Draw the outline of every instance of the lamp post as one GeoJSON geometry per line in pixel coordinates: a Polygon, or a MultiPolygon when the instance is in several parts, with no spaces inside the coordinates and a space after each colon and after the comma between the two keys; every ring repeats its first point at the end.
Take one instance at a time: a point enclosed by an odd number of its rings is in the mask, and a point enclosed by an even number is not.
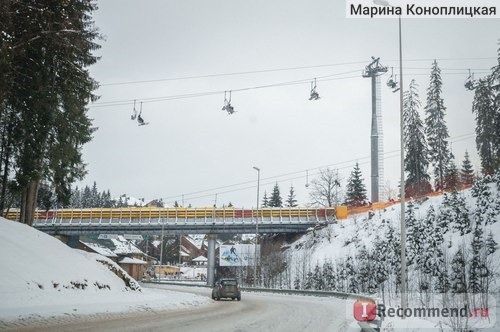
{"type": "MultiPolygon", "coordinates": [[[[404,313],[407,303],[407,286],[406,255],[406,235],[405,212],[405,185],[404,162],[404,130],[403,107],[403,76],[402,53],[402,36],[401,15],[398,15],[399,39],[399,45],[400,89],[400,143],[401,147],[400,156],[400,201],[400,207],[401,211],[400,218],[401,236],[400,234],[401,248],[401,307],[404,313]]],[[[395,7],[385,0],[373,0],[373,3],[377,5],[395,7]]]]}
{"type": "Polygon", "coordinates": [[[255,219],[256,221],[255,245],[254,250],[254,286],[256,285],[257,279],[257,247],[259,242],[259,238],[258,223],[259,225],[258,216],[259,202],[260,182],[260,168],[259,168],[255,166],[252,168],[257,171],[258,175],[257,182],[257,193],[256,210],[257,214],[255,219]]]}

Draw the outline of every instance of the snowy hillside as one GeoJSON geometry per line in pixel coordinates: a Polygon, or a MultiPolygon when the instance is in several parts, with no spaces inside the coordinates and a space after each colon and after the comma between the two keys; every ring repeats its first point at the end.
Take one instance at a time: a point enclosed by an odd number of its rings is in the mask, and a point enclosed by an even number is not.
{"type": "Polygon", "coordinates": [[[120,278],[110,270],[121,269],[118,265],[103,256],[70,248],[57,239],[23,224],[0,218],[0,251],[4,254],[0,260],[0,317],[0,328],[10,326],[10,321],[35,319],[50,316],[121,312],[125,311],[144,310],[148,308],[166,309],[193,305],[210,302],[208,299],[189,294],[143,289],[122,270],[125,278],[120,278]]]}

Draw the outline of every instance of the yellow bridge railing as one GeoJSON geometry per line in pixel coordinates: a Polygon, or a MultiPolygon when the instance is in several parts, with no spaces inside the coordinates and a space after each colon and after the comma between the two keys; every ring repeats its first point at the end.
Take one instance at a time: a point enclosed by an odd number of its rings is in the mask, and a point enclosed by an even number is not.
{"type": "MultiPolygon", "coordinates": [[[[278,219],[310,219],[327,220],[333,218],[336,213],[336,208],[273,208],[251,209],[225,208],[167,208],[145,207],[131,207],[129,208],[98,208],[76,209],[62,209],[43,211],[38,209],[35,214],[35,222],[51,221],[56,220],[92,220],[96,219],[107,220],[128,220],[137,219],[141,220],[168,219],[212,219],[219,218],[226,219],[230,218],[239,219],[251,219],[255,218],[278,219]]],[[[10,210],[5,218],[13,220],[19,220],[19,210],[10,210]]]]}

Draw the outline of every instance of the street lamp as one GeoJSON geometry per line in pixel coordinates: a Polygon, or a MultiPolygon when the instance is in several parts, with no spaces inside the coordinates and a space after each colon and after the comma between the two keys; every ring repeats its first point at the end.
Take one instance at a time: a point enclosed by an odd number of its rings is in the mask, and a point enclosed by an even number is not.
{"type": "Polygon", "coordinates": [[[256,222],[255,245],[254,250],[254,286],[255,286],[257,279],[257,247],[259,242],[258,219],[259,200],[260,184],[260,168],[253,166],[253,170],[254,169],[258,172],[257,187],[257,192],[256,211],[257,213],[255,218],[256,222]]]}
{"type": "MultiPolygon", "coordinates": [[[[402,53],[402,38],[401,19],[401,15],[398,15],[399,35],[399,56],[400,78],[400,143],[401,147],[400,158],[401,178],[400,183],[400,207],[401,211],[400,218],[401,236],[400,234],[401,248],[401,307],[404,313],[407,302],[407,282],[406,259],[406,235],[405,212],[405,185],[404,162],[404,131],[403,108],[403,76],[402,53]]],[[[394,7],[387,0],[373,0],[373,3],[378,5],[394,7]]]]}

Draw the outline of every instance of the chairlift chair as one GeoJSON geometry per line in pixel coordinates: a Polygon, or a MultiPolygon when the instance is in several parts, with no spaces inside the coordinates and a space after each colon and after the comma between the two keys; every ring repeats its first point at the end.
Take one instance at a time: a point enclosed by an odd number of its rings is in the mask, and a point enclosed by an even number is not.
{"type": "Polygon", "coordinates": [[[224,104],[224,105],[222,108],[222,110],[227,112],[229,116],[230,115],[234,113],[235,113],[234,108],[231,104],[231,91],[229,91],[229,99],[227,99],[227,91],[225,91],[224,104]]]}
{"type": "Polygon", "coordinates": [[[149,123],[150,122],[145,122],[143,118],[142,117],[142,103],[141,101],[140,107],[140,111],[137,117],[138,124],[139,126],[148,125],[149,123]]]}
{"type": "Polygon", "coordinates": [[[469,74],[465,81],[464,85],[467,90],[471,91],[475,89],[476,87],[476,83],[474,79],[474,74],[470,72],[472,71],[469,68],[469,74]]]}
{"type": "Polygon", "coordinates": [[[133,114],[131,116],[131,120],[135,120],[137,117],[136,102],[136,100],[134,100],[133,114]]]}
{"type": "Polygon", "coordinates": [[[311,89],[310,96],[309,100],[316,100],[320,99],[320,97],[316,90],[317,86],[316,85],[316,77],[311,83],[311,89]]]}
{"type": "Polygon", "coordinates": [[[397,75],[394,75],[393,73],[393,69],[391,66],[391,74],[387,82],[387,86],[394,90],[392,91],[395,92],[396,92],[400,90],[399,84],[397,80],[397,75]]]}

